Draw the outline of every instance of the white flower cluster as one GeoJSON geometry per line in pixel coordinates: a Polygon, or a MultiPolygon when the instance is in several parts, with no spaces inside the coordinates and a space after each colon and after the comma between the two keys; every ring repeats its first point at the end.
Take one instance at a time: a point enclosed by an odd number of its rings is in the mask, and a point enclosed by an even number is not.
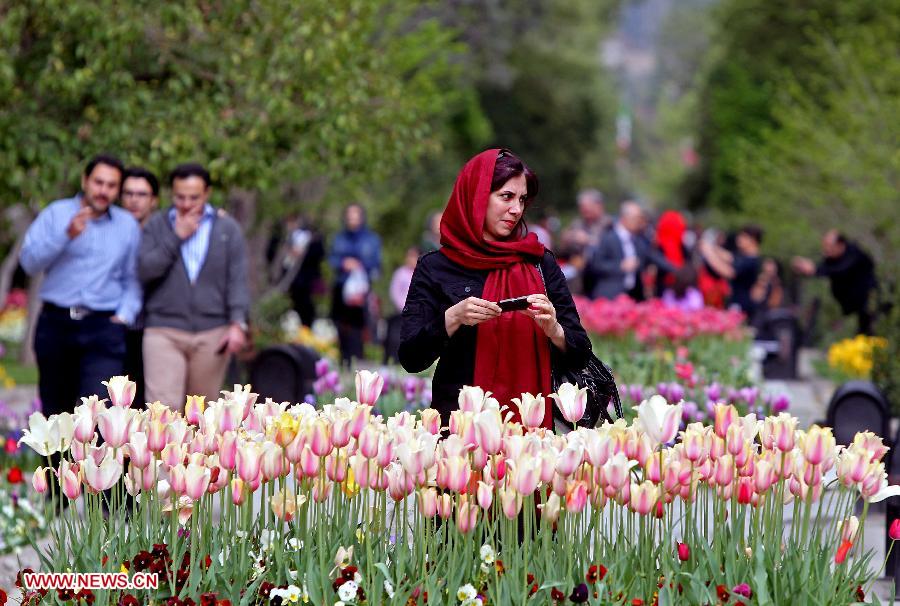
{"type": "Polygon", "coordinates": [[[483,544],[480,550],[481,565],[480,566],[481,571],[485,573],[489,573],[493,570],[496,559],[496,553],[492,546],[488,544],[483,544]]]}
{"type": "Polygon", "coordinates": [[[477,591],[472,584],[469,583],[460,587],[457,591],[457,598],[460,602],[460,606],[483,606],[483,602],[478,596],[477,591]]]}
{"type": "Polygon", "coordinates": [[[305,583],[302,588],[292,584],[285,588],[273,588],[269,594],[269,599],[272,600],[277,597],[281,598],[282,603],[296,603],[300,602],[305,603],[309,603],[310,598],[305,583]]]}

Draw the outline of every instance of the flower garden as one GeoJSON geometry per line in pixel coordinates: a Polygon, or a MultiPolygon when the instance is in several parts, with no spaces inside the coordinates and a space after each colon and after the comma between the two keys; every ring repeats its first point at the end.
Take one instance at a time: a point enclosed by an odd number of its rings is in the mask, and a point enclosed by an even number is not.
{"type": "MultiPolygon", "coordinates": [[[[860,433],[849,447],[837,446],[829,428],[800,428],[785,395],[766,393],[751,371],[749,338],[736,314],[709,311],[675,316],[647,304],[577,302],[599,356],[614,366],[627,413],[617,423],[555,435],[540,428],[544,399],[524,393],[518,401],[524,424],[510,423],[496,400],[476,386],[460,392],[460,408],[444,427],[430,404],[430,380],[391,369],[342,374],[324,358],[317,364],[314,391],[303,403],[261,402],[248,386],[236,386],[213,403],[191,397],[180,414],[161,404],[133,407],[134,385],[125,376],[110,379],[105,396],[87,398],[71,413],[45,418],[33,412],[24,429],[7,428],[2,469],[13,504],[0,504],[1,512],[15,511],[8,549],[27,542],[40,552],[40,571],[150,573],[157,579],[157,589],[43,590],[26,587],[24,569],[9,599],[26,604],[52,603],[194,605],[311,603],[338,606],[365,604],[446,604],[465,606],[496,604],[821,604],[879,603],[871,588],[880,565],[859,537],[871,504],[900,493],[900,487],[888,487],[884,461],[887,448],[877,436],[860,433]],[[46,532],[50,544],[36,544],[46,532]]],[[[568,420],[577,421],[584,412],[585,391],[566,384],[552,398],[568,420]]]]}

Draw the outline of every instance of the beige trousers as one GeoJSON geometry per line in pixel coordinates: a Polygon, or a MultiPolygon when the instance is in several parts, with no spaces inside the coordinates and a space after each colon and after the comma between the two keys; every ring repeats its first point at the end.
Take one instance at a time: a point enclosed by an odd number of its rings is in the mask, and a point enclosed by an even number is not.
{"type": "Polygon", "coordinates": [[[143,348],[146,397],[149,402],[159,401],[175,410],[183,411],[187,395],[204,395],[207,402],[218,399],[231,354],[219,353],[220,344],[229,329],[228,325],[195,333],[172,328],[148,327],[144,331],[143,348]]]}

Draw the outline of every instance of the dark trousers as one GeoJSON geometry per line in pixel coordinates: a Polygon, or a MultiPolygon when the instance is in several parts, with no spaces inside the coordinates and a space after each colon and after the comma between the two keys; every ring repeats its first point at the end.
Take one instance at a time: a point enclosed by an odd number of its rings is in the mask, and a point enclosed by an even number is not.
{"type": "Polygon", "coordinates": [[[97,394],[103,398],[107,397],[106,388],[100,383],[113,376],[123,374],[126,349],[125,326],[111,321],[111,313],[92,313],[79,320],[72,319],[66,310],[45,307],[39,317],[36,329],[34,345],[39,371],[39,394],[45,416],[62,412],[71,412],[80,402],[81,397],[97,394]]]}
{"type": "Polygon", "coordinates": [[[143,407],[145,403],[143,354],[142,342],[143,344],[143,329],[127,329],[125,337],[126,343],[126,351],[124,367],[124,372],[136,385],[135,399],[132,407],[136,408],[143,407]]]}

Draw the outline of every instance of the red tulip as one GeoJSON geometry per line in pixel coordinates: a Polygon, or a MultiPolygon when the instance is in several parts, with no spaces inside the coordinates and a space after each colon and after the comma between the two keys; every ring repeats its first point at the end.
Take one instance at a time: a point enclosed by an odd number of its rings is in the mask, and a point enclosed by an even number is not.
{"type": "Polygon", "coordinates": [[[679,559],[683,562],[687,562],[690,558],[690,549],[688,545],[684,543],[679,542],[677,545],[677,552],[679,559]]]}
{"type": "Polygon", "coordinates": [[[889,528],[889,535],[892,540],[896,540],[900,539],[900,519],[894,519],[889,528]]]}
{"type": "Polygon", "coordinates": [[[853,546],[852,542],[844,540],[841,544],[836,553],[835,558],[835,564],[842,564],[845,560],[848,553],[853,546]]]}
{"type": "Polygon", "coordinates": [[[15,466],[8,471],[7,476],[7,481],[11,484],[17,484],[23,482],[23,475],[21,469],[15,466]]]}
{"type": "Polygon", "coordinates": [[[7,454],[14,454],[17,449],[17,442],[12,438],[7,438],[5,445],[5,450],[7,454]]]}

